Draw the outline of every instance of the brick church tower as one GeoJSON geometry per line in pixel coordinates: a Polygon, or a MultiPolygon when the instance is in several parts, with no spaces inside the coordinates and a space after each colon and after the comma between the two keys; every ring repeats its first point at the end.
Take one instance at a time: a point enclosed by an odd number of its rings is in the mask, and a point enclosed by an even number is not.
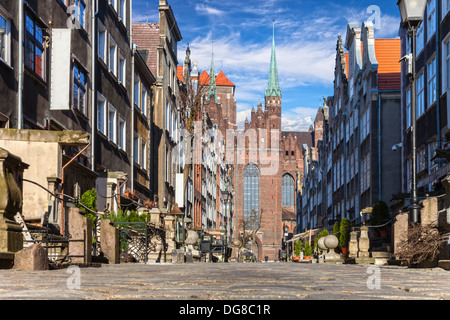
{"type": "Polygon", "coordinates": [[[272,260],[279,260],[279,253],[282,248],[283,233],[282,216],[282,168],[281,127],[281,114],[282,94],[279,83],[276,55],[275,38],[273,38],[268,87],[265,93],[265,107],[263,111],[261,101],[257,105],[257,110],[253,109],[251,113],[251,123],[246,119],[244,132],[245,144],[237,145],[237,152],[239,160],[236,166],[236,232],[242,234],[245,227],[247,234],[257,231],[254,237],[245,247],[252,251],[260,261],[265,259],[272,260]],[[249,229],[247,221],[254,219],[255,212],[258,216],[257,226],[249,229]]]}

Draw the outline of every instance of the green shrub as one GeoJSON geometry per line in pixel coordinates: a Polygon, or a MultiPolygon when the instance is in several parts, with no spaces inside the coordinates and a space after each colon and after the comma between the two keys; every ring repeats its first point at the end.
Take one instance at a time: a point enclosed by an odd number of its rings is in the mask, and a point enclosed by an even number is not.
{"type": "Polygon", "coordinates": [[[94,213],[90,211],[91,210],[95,212],[97,212],[97,194],[95,190],[95,188],[92,189],[87,191],[83,194],[79,200],[78,208],[83,211],[85,212],[85,216],[91,219],[93,228],[95,228],[96,218],[97,220],[97,215],[94,213]],[[87,207],[89,210],[85,208],[87,207]]]}
{"type": "MultiPolygon", "coordinates": [[[[381,201],[379,203],[375,204],[372,208],[372,213],[370,221],[370,224],[373,226],[381,225],[387,222],[390,218],[389,209],[388,205],[385,202],[381,201]]],[[[377,229],[384,230],[389,229],[388,225],[381,227],[377,229]]]]}
{"type": "Polygon", "coordinates": [[[305,241],[304,245],[303,246],[303,250],[304,256],[311,256],[312,254],[312,248],[309,242],[310,241],[305,241]]]}
{"type": "Polygon", "coordinates": [[[350,221],[346,218],[344,217],[341,222],[340,226],[339,243],[340,247],[348,247],[349,242],[350,238],[350,221]]]}
{"type": "Polygon", "coordinates": [[[338,233],[340,230],[340,222],[338,221],[336,221],[333,227],[333,233],[334,235],[338,234],[338,233]]]}
{"type": "Polygon", "coordinates": [[[303,242],[299,241],[295,243],[294,248],[294,253],[296,257],[299,257],[301,252],[302,247],[302,243],[303,242]]]}

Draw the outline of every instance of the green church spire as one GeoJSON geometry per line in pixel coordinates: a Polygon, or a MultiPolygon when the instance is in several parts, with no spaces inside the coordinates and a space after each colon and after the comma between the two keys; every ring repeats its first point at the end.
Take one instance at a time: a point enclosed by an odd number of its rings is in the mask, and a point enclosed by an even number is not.
{"type": "Polygon", "coordinates": [[[267,97],[282,97],[282,93],[279,84],[277,65],[276,55],[275,42],[275,27],[273,22],[273,37],[272,52],[271,57],[270,72],[268,88],[265,93],[266,98],[267,97]]]}
{"type": "MultiPolygon", "coordinates": [[[[212,48],[212,57],[210,75],[209,88],[208,92],[207,101],[210,101],[211,97],[215,97],[214,98],[215,103],[217,103],[217,99],[216,80],[214,62],[214,56],[213,47],[212,48]]],[[[212,41],[212,46],[213,46],[213,42],[212,41]]]]}

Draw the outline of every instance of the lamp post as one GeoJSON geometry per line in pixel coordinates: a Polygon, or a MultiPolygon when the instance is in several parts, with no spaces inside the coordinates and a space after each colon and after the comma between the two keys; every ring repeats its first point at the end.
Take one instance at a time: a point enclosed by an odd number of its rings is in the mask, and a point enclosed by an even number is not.
{"type": "Polygon", "coordinates": [[[230,196],[231,197],[229,190],[228,192],[228,183],[227,181],[227,186],[225,190],[222,191],[222,193],[226,209],[225,210],[225,215],[224,220],[225,230],[224,249],[224,254],[225,258],[224,259],[226,263],[228,260],[228,250],[227,246],[228,230],[228,216],[227,212],[229,209],[230,196]]]}
{"type": "Polygon", "coordinates": [[[407,62],[411,64],[411,69],[410,77],[412,85],[411,92],[411,108],[412,113],[411,117],[412,127],[411,136],[412,134],[412,176],[411,197],[409,209],[411,222],[418,223],[420,218],[420,209],[417,192],[417,157],[416,116],[417,103],[416,96],[416,32],[423,20],[427,0],[399,0],[397,4],[400,10],[403,28],[407,28],[408,33],[411,37],[411,48],[412,58],[411,55],[407,62]]]}

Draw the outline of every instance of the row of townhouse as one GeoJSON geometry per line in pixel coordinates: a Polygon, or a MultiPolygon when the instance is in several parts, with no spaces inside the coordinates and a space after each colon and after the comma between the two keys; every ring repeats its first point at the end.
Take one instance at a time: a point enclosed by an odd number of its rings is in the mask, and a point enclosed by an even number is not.
{"type": "Polygon", "coordinates": [[[312,229],[331,226],[337,221],[347,218],[354,224],[360,224],[362,220],[361,211],[381,201],[389,203],[393,195],[401,193],[401,153],[392,151],[392,147],[401,141],[402,133],[400,123],[401,116],[400,39],[376,39],[374,25],[368,21],[360,25],[349,22],[345,41],[339,36],[336,48],[334,95],[325,99],[324,106],[319,109],[315,125],[322,133],[323,138],[317,140],[312,148],[304,147],[304,184],[302,190],[302,208],[301,217],[302,227],[312,229]]]}
{"type": "MultiPolygon", "coordinates": [[[[416,39],[416,69],[417,73],[416,92],[417,107],[416,112],[417,144],[417,183],[419,200],[427,194],[438,195],[445,191],[440,181],[450,172],[450,165],[447,160],[436,157],[436,150],[448,150],[450,146],[449,110],[450,68],[450,5],[448,1],[438,0],[427,1],[423,22],[418,29],[416,39]]],[[[402,130],[401,142],[398,146],[402,157],[402,190],[406,195],[411,191],[412,171],[412,144],[411,83],[408,74],[408,62],[404,61],[402,65],[401,87],[402,91],[402,120],[401,124],[402,130]]],[[[411,53],[411,39],[406,29],[400,26],[399,33],[402,43],[402,57],[411,53]]]]}
{"type": "MultiPolygon", "coordinates": [[[[59,181],[65,181],[61,189],[69,196],[78,197],[84,192],[95,187],[98,195],[98,210],[118,210],[117,195],[126,194],[141,204],[147,201],[155,202],[162,212],[169,212],[176,203],[176,175],[182,172],[179,158],[184,156],[175,151],[180,134],[179,82],[177,76],[177,44],[182,38],[173,12],[166,0],[159,0],[159,23],[132,24],[132,0],[22,0],[18,1],[0,0],[0,92],[3,102],[0,106],[0,127],[4,130],[29,130],[34,132],[71,130],[88,134],[89,144],[85,146],[62,144],[62,155],[59,169],[56,174],[59,181]],[[60,168],[66,164],[65,171],[60,168]]],[[[25,219],[39,220],[43,212],[26,210],[24,202],[25,219]]],[[[48,181],[34,181],[46,187],[48,181]]],[[[22,161],[31,162],[26,154],[22,161]]],[[[184,191],[185,185],[178,185],[184,191]]]]}

